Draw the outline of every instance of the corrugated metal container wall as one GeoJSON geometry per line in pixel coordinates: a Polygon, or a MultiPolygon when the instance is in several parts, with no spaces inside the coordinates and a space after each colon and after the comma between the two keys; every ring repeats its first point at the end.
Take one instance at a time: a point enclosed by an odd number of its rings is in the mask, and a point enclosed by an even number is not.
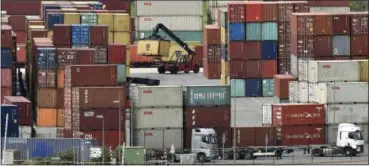
{"type": "Polygon", "coordinates": [[[216,44],[221,44],[220,29],[220,27],[216,25],[204,25],[203,35],[204,39],[204,43],[207,44],[213,44],[218,45],[216,44]]]}
{"type": "Polygon", "coordinates": [[[275,61],[278,57],[278,45],[277,41],[262,41],[261,44],[261,59],[266,60],[271,59],[275,59],[275,61]]]}
{"type": "Polygon", "coordinates": [[[7,96],[5,97],[4,98],[4,103],[6,104],[10,104],[17,105],[19,110],[18,109],[19,113],[18,120],[19,125],[31,125],[32,123],[32,111],[31,102],[27,99],[21,96],[7,96]]]}
{"type": "Polygon", "coordinates": [[[97,17],[96,13],[81,13],[81,24],[96,25],[97,25],[97,17]]]}
{"type": "Polygon", "coordinates": [[[230,100],[231,91],[230,86],[188,86],[185,88],[186,104],[188,106],[192,106],[221,105],[230,105],[231,101],[230,100]]]}
{"type": "Polygon", "coordinates": [[[351,34],[355,35],[359,35],[368,34],[368,12],[363,12],[360,14],[355,14],[351,15],[351,34]]]}
{"type": "Polygon", "coordinates": [[[57,121],[56,126],[59,127],[64,127],[65,125],[65,110],[63,109],[57,109],[57,121]]]}
{"type": "Polygon", "coordinates": [[[325,124],[325,110],[324,105],[320,104],[298,104],[294,103],[296,104],[272,104],[272,120],[273,125],[283,126],[286,125],[298,125],[319,124],[325,124]]]}
{"type": "MultiPolygon", "coordinates": [[[[182,40],[186,42],[187,41],[198,41],[202,43],[203,41],[203,32],[201,31],[172,31],[174,34],[182,40]]],[[[152,31],[151,30],[149,31],[137,31],[137,38],[144,38],[149,36],[152,35],[152,31]]],[[[164,37],[169,40],[174,41],[174,40],[165,33],[161,31],[159,31],[158,34],[159,35],[163,37],[164,37]]]]}
{"type": "MultiPolygon", "coordinates": [[[[238,42],[234,41],[230,41],[229,43],[228,56],[231,60],[234,59],[246,59],[246,56],[245,56],[247,48],[245,46],[245,42],[237,41],[238,42]]],[[[251,54],[249,55],[255,55],[253,54],[249,53],[251,54]]],[[[260,48],[260,43],[259,46],[258,48],[260,48]]],[[[260,54],[260,49],[259,52],[260,54]]]]}
{"type": "Polygon", "coordinates": [[[358,124],[364,123],[368,123],[368,104],[328,104],[326,110],[326,124],[350,123],[360,123],[358,124]]]}
{"type": "Polygon", "coordinates": [[[325,136],[324,125],[312,125],[314,126],[308,125],[301,125],[299,126],[289,126],[277,127],[277,145],[286,145],[290,146],[295,145],[309,145],[320,144],[324,144],[325,136]]]}
{"type": "Polygon", "coordinates": [[[0,102],[1,104],[4,98],[4,96],[11,96],[12,94],[12,88],[5,87],[1,87],[1,91],[0,98],[1,96],[0,100],[1,98],[0,102]]]}
{"type": "Polygon", "coordinates": [[[243,79],[232,79],[230,80],[231,90],[231,97],[245,97],[246,92],[245,91],[245,80],[243,79]]]}
{"type": "Polygon", "coordinates": [[[246,6],[244,2],[230,2],[228,5],[228,19],[230,23],[237,22],[241,22],[241,23],[246,21],[246,6]]]}
{"type": "MultiPolygon", "coordinates": [[[[130,31],[131,27],[131,19],[129,15],[130,14],[122,13],[114,13],[113,15],[114,27],[112,27],[113,29],[113,31],[118,32],[130,31]]],[[[134,30],[136,29],[132,29],[132,31],[134,30]]]]}
{"type": "Polygon", "coordinates": [[[317,102],[322,104],[337,103],[364,103],[368,102],[368,83],[364,82],[337,82],[335,83],[319,83],[318,86],[318,91],[316,94],[316,98],[317,102]]]}
{"type": "Polygon", "coordinates": [[[12,69],[6,69],[2,68],[1,71],[1,87],[12,87],[12,69]]]}
{"type": "Polygon", "coordinates": [[[315,36],[314,43],[315,43],[314,54],[315,57],[330,56],[334,55],[333,54],[332,41],[332,36],[315,36]]]}
{"type": "Polygon", "coordinates": [[[108,31],[113,31],[114,24],[114,20],[113,15],[112,13],[97,13],[97,18],[98,22],[97,20],[98,25],[108,25],[108,27],[113,27],[108,29],[110,30],[108,31]]]}
{"type": "Polygon", "coordinates": [[[94,55],[96,51],[95,49],[91,48],[80,48],[76,49],[76,60],[77,64],[94,64],[95,60],[94,55]]]}
{"type": "Polygon", "coordinates": [[[130,37],[131,39],[131,33],[129,32],[114,32],[114,43],[118,44],[129,45],[131,44],[130,37]]]}
{"type": "Polygon", "coordinates": [[[351,33],[350,20],[351,22],[350,17],[349,15],[333,15],[332,18],[332,27],[333,27],[332,31],[334,35],[347,35],[351,33]]]}
{"type": "Polygon", "coordinates": [[[297,81],[290,81],[289,84],[289,99],[291,102],[292,103],[297,103],[299,100],[299,82],[297,81]]]}
{"type": "Polygon", "coordinates": [[[315,34],[318,35],[332,35],[332,15],[328,14],[321,14],[317,15],[314,15],[314,26],[315,34]]]}
{"type": "Polygon", "coordinates": [[[99,1],[106,5],[106,9],[109,10],[123,10],[127,12],[128,13],[130,12],[131,2],[132,1],[124,1],[108,0],[101,0],[99,1]]]}
{"type": "Polygon", "coordinates": [[[38,88],[37,93],[37,104],[39,107],[48,108],[56,108],[57,102],[57,90],[52,88],[38,88]]]}
{"type": "Polygon", "coordinates": [[[80,14],[78,13],[64,13],[64,24],[80,24],[80,14]]]}
{"type": "Polygon", "coordinates": [[[99,64],[106,64],[107,62],[108,54],[107,56],[108,47],[105,45],[90,45],[90,47],[94,49],[93,55],[94,59],[94,63],[99,64]]]}
{"type": "Polygon", "coordinates": [[[19,126],[19,138],[31,138],[32,128],[33,127],[27,126],[19,126]]]}
{"type": "Polygon", "coordinates": [[[146,148],[144,149],[157,149],[159,150],[172,148],[171,147],[173,144],[176,149],[182,149],[183,147],[183,130],[181,129],[165,129],[159,130],[161,129],[154,130],[146,129],[148,130],[142,129],[141,130],[137,130],[134,132],[134,136],[136,139],[134,143],[135,146],[142,146],[146,148]]]}
{"type": "Polygon", "coordinates": [[[225,8],[225,9],[220,8],[218,11],[219,16],[220,14],[218,21],[218,25],[219,25],[225,28],[226,29],[228,29],[228,9],[225,8]]]}
{"type": "Polygon", "coordinates": [[[26,19],[25,15],[10,15],[9,19],[9,23],[11,27],[12,25],[12,30],[15,31],[26,31],[26,19]]]}
{"type": "Polygon", "coordinates": [[[67,45],[70,46],[71,44],[71,38],[72,30],[70,25],[60,24],[55,24],[53,30],[53,44],[67,45]]]}
{"type": "Polygon", "coordinates": [[[247,61],[246,62],[246,78],[260,78],[261,76],[261,61],[259,60],[249,60],[247,61]]]}
{"type": "Polygon", "coordinates": [[[12,104],[1,104],[1,137],[4,137],[5,135],[8,137],[19,137],[19,125],[18,120],[19,115],[18,110],[19,110],[17,106],[12,104]],[[8,120],[7,129],[5,128],[6,126],[6,115],[8,115],[8,120]],[[4,132],[7,131],[6,133],[4,132]]]}
{"type": "Polygon", "coordinates": [[[47,17],[46,22],[47,28],[48,30],[52,30],[55,23],[56,24],[64,24],[64,17],[62,13],[48,13],[46,17],[47,17]]]}
{"type": "Polygon", "coordinates": [[[78,24],[73,24],[72,27],[72,42],[71,40],[72,47],[88,47],[88,46],[90,43],[90,27],[88,25],[78,24]]]}
{"type": "Polygon", "coordinates": [[[264,22],[261,27],[262,27],[261,33],[262,35],[262,40],[278,40],[278,27],[277,23],[273,22],[264,22]]]}
{"type": "Polygon", "coordinates": [[[137,20],[138,21],[137,25],[138,31],[149,31],[159,23],[161,23],[167,27],[169,29],[175,31],[201,31],[202,29],[202,17],[198,16],[157,16],[153,17],[138,17],[137,20]],[[192,24],[187,24],[190,23],[192,24]]]}
{"type": "Polygon", "coordinates": [[[276,73],[277,75],[277,64],[278,64],[276,60],[265,60],[261,61],[261,77],[264,78],[272,78],[276,73]]]}
{"type": "Polygon", "coordinates": [[[194,15],[199,16],[203,15],[203,1],[137,1],[136,4],[136,15],[139,16],[173,16],[194,15]]]}
{"type": "Polygon", "coordinates": [[[71,66],[71,77],[72,75],[71,84],[74,86],[113,86],[117,85],[117,71],[116,65],[75,65],[71,66]]]}
{"type": "Polygon", "coordinates": [[[75,49],[65,48],[57,48],[57,52],[56,52],[58,59],[57,58],[58,65],[58,69],[64,69],[66,65],[69,65],[76,64],[76,51],[75,49]]]}
{"type": "Polygon", "coordinates": [[[108,44],[109,32],[109,27],[106,25],[96,25],[94,26],[90,26],[90,44],[93,45],[106,45],[108,44]]]}
{"type": "Polygon", "coordinates": [[[357,35],[355,36],[351,36],[351,55],[368,55],[369,46],[368,45],[368,35],[357,35]]]}
{"type": "Polygon", "coordinates": [[[168,107],[166,106],[181,107],[183,104],[182,96],[183,92],[181,86],[161,86],[157,87],[147,86],[136,86],[133,93],[134,99],[134,107],[141,107],[139,108],[148,107],[168,107]]]}
{"type": "Polygon", "coordinates": [[[301,103],[308,103],[309,101],[309,83],[307,82],[299,82],[298,87],[298,101],[301,103]]]}
{"type": "Polygon", "coordinates": [[[236,142],[236,146],[238,147],[257,146],[266,146],[266,136],[268,140],[267,139],[268,146],[275,146],[276,144],[276,128],[274,127],[243,127],[241,128],[236,128],[236,138],[237,136],[236,142]]]}
{"type": "Polygon", "coordinates": [[[26,45],[17,44],[17,50],[16,55],[18,64],[19,63],[26,63],[26,53],[27,55],[26,45]]]}
{"type": "Polygon", "coordinates": [[[37,61],[38,69],[55,69],[57,68],[56,57],[56,49],[54,48],[37,48],[38,53],[37,57],[37,61]]]}
{"type": "Polygon", "coordinates": [[[40,13],[40,1],[23,1],[25,2],[19,1],[2,1],[1,8],[2,11],[6,11],[8,15],[39,15],[40,13]]]}
{"type": "Polygon", "coordinates": [[[23,31],[15,31],[15,33],[17,37],[16,38],[16,42],[20,44],[26,43],[27,41],[27,33],[23,31]]]}
{"type": "Polygon", "coordinates": [[[369,77],[368,68],[368,60],[361,60],[359,61],[360,67],[360,81],[364,82],[368,81],[368,75],[369,77]]]}
{"type": "Polygon", "coordinates": [[[183,126],[183,111],[182,107],[177,107],[179,108],[140,108],[134,109],[134,125],[136,129],[155,128],[182,128],[183,126]]]}
{"type": "MultiPolygon", "coordinates": [[[[84,131],[84,137],[95,139],[98,141],[98,145],[95,146],[102,146],[103,139],[102,136],[104,134],[105,140],[104,144],[106,147],[110,147],[113,149],[114,149],[118,146],[123,144],[124,141],[120,142],[119,139],[119,130],[105,130],[105,134],[102,130],[96,130],[92,131],[84,131]]],[[[121,134],[122,140],[125,140],[125,132],[122,131],[121,134]]]]}
{"type": "Polygon", "coordinates": [[[44,70],[38,70],[37,76],[38,86],[38,87],[49,88],[53,88],[57,86],[56,81],[57,75],[56,70],[51,69],[48,69],[44,70]]]}
{"type": "Polygon", "coordinates": [[[234,41],[244,41],[245,39],[246,34],[244,33],[246,33],[246,29],[244,28],[246,28],[244,23],[230,23],[229,26],[229,30],[228,30],[229,35],[227,36],[229,36],[229,40],[234,41]]]}
{"type": "Polygon", "coordinates": [[[296,81],[296,77],[295,77],[291,75],[274,75],[274,86],[275,90],[274,92],[275,96],[279,97],[280,98],[289,98],[289,82],[292,81],[296,81]]]}
{"type": "Polygon", "coordinates": [[[37,126],[42,127],[56,127],[57,121],[57,109],[53,108],[42,108],[38,107],[37,110],[37,126]]]}
{"type": "MultiPolygon", "coordinates": [[[[12,33],[12,27],[8,25],[1,25],[1,31],[2,31],[1,35],[1,39],[2,47],[8,48],[11,48],[12,46],[11,38],[12,34],[11,31],[12,33]]],[[[4,48],[2,48],[3,51],[4,48]]]]}
{"type": "Polygon", "coordinates": [[[350,50],[350,37],[346,35],[343,35],[339,36],[333,36],[333,55],[339,56],[344,55],[349,56],[351,51],[350,50]]]}
{"type": "Polygon", "coordinates": [[[203,59],[203,75],[208,79],[219,79],[221,74],[221,62],[219,61],[209,61],[208,58],[205,57],[205,59],[203,59]]]}
{"type": "Polygon", "coordinates": [[[244,60],[230,60],[229,63],[230,65],[229,66],[230,70],[229,68],[229,74],[230,78],[239,78],[241,79],[246,78],[246,64],[244,60]]]}
{"type": "MultiPolygon", "coordinates": [[[[95,117],[95,116],[99,115],[103,115],[105,119],[107,119],[104,123],[104,129],[107,130],[118,130],[119,128],[119,109],[100,108],[102,109],[80,109],[80,127],[81,131],[102,130],[103,130],[102,125],[102,120],[95,117]]],[[[123,110],[121,113],[121,119],[125,119],[125,114],[123,110]]],[[[126,123],[121,123],[121,127],[123,130],[125,126],[124,124],[126,123]]]]}
{"type": "Polygon", "coordinates": [[[254,3],[247,3],[246,1],[246,20],[244,21],[251,22],[261,22],[262,20],[263,13],[262,6],[263,8],[262,4],[254,3]]]}
{"type": "MultiPolygon", "coordinates": [[[[113,101],[119,100],[119,96],[121,96],[122,100],[124,101],[125,95],[125,89],[122,87],[80,87],[78,88],[73,88],[72,91],[72,96],[79,96],[77,97],[73,97],[73,102],[72,100],[73,105],[76,105],[80,107],[78,108],[119,108],[119,104],[118,104],[113,101]]],[[[121,104],[121,108],[126,108],[124,107],[124,103],[123,101],[121,104]]]]}
{"type": "Polygon", "coordinates": [[[272,125],[272,108],[271,104],[263,104],[262,107],[262,125],[268,125],[268,126],[272,125]]]}
{"type": "Polygon", "coordinates": [[[211,127],[229,127],[231,122],[231,110],[230,106],[221,106],[219,107],[187,107],[186,106],[184,116],[185,114],[184,120],[185,118],[185,125],[187,128],[204,127],[204,128],[211,127]],[[209,119],[209,115],[214,115],[210,118],[209,119]]]}
{"type": "Polygon", "coordinates": [[[249,41],[258,41],[262,40],[262,30],[261,23],[246,23],[246,40],[249,41]]]}
{"type": "Polygon", "coordinates": [[[262,82],[262,96],[265,97],[273,97],[274,95],[274,80],[272,79],[263,79],[262,82]]]}
{"type": "Polygon", "coordinates": [[[309,77],[309,62],[310,62],[312,61],[298,60],[297,64],[298,68],[297,66],[298,74],[295,76],[297,76],[299,81],[308,81],[309,77]]]}
{"type": "Polygon", "coordinates": [[[308,81],[311,82],[322,82],[335,81],[337,82],[342,81],[359,81],[360,79],[360,71],[359,62],[357,61],[310,61],[308,64],[308,81]],[[340,73],[341,74],[336,74],[336,73],[340,73]]]}
{"type": "MultiPolygon", "coordinates": [[[[8,48],[1,48],[1,68],[11,68],[12,64],[12,54],[10,49],[8,48]]],[[[2,46],[4,46],[3,44],[2,46]]]]}
{"type": "Polygon", "coordinates": [[[263,10],[262,8],[262,10],[263,16],[262,14],[262,19],[264,22],[269,21],[273,22],[277,22],[278,14],[278,4],[272,3],[269,4],[265,3],[262,5],[263,10]]]}
{"type": "Polygon", "coordinates": [[[262,89],[261,79],[246,79],[246,84],[245,82],[246,88],[246,97],[261,97],[262,95],[262,91],[261,87],[262,89]]]}

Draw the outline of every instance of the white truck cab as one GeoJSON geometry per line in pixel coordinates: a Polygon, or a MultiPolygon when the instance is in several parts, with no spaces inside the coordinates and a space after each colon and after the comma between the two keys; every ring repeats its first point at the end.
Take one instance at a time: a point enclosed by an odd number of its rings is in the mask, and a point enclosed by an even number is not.
{"type": "MultiPolygon", "coordinates": [[[[347,123],[342,123],[338,125],[337,140],[336,145],[337,147],[346,148],[344,147],[354,149],[359,153],[363,151],[364,142],[363,133],[361,128],[353,124],[347,123]]],[[[344,153],[348,153],[350,152],[346,152],[344,153]]]]}
{"type": "Polygon", "coordinates": [[[217,135],[214,129],[210,128],[197,128],[192,130],[191,145],[191,152],[197,154],[197,160],[201,162],[205,162],[206,160],[210,160],[216,157],[217,155],[218,144],[217,135]]]}

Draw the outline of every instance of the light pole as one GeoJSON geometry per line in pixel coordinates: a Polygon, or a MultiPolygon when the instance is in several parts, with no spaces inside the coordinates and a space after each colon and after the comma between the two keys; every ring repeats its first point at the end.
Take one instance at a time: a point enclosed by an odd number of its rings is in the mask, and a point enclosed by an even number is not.
{"type": "Polygon", "coordinates": [[[105,158],[104,154],[105,140],[105,131],[104,120],[104,116],[102,115],[96,115],[96,118],[101,119],[102,119],[102,131],[103,129],[102,136],[102,140],[103,138],[102,143],[102,162],[104,165],[105,158]]]}

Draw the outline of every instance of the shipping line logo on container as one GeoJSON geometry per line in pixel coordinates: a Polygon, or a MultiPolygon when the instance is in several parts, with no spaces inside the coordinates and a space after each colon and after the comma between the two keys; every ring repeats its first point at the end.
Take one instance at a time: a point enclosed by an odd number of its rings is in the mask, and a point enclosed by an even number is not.
{"type": "Polygon", "coordinates": [[[145,16],[144,21],[152,21],[152,18],[150,17],[146,17],[145,16]]]}
{"type": "Polygon", "coordinates": [[[194,99],[213,99],[218,98],[222,99],[225,98],[225,94],[223,93],[194,93],[193,95],[194,99]]]}
{"type": "Polygon", "coordinates": [[[153,112],[151,111],[144,111],[144,115],[153,115],[153,112]]]}
{"type": "Polygon", "coordinates": [[[152,6],[152,3],[150,2],[144,2],[144,6],[152,6]]]}
{"type": "Polygon", "coordinates": [[[321,114],[319,113],[313,113],[303,112],[305,113],[293,114],[287,114],[286,117],[289,118],[308,118],[321,117],[321,114]]]}
{"type": "Polygon", "coordinates": [[[145,136],[153,136],[152,132],[145,132],[145,136]]]}
{"type": "Polygon", "coordinates": [[[152,94],[152,91],[150,90],[143,90],[143,93],[146,94],[152,94]]]}

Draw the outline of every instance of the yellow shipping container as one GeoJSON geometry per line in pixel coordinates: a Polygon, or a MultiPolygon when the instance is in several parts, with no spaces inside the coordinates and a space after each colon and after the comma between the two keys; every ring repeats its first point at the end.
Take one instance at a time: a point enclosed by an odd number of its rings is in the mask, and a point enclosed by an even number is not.
{"type": "Polygon", "coordinates": [[[107,43],[112,44],[114,43],[114,33],[113,32],[109,32],[109,42],[107,43]]]}
{"type": "Polygon", "coordinates": [[[118,44],[129,45],[130,43],[130,32],[114,32],[113,43],[118,44]]]}
{"type": "Polygon", "coordinates": [[[98,20],[98,24],[101,25],[108,25],[109,27],[109,31],[113,31],[114,21],[112,13],[97,13],[98,20]]]}
{"type": "Polygon", "coordinates": [[[64,13],[64,24],[80,24],[80,14],[78,13],[64,13]]]}
{"type": "MultiPolygon", "coordinates": [[[[176,58],[178,57],[172,55],[177,51],[182,51],[182,53],[180,54],[184,55],[188,55],[188,54],[184,49],[177,45],[173,45],[175,46],[170,46],[169,52],[168,55],[169,56],[161,57],[162,62],[163,61],[175,61],[178,59],[176,58]],[[173,58],[171,57],[173,56],[173,58]]],[[[193,50],[195,50],[196,44],[197,43],[187,43],[189,47],[193,50]]]]}
{"type": "Polygon", "coordinates": [[[221,74],[221,85],[228,85],[229,83],[229,77],[226,75],[221,74]]]}
{"type": "Polygon", "coordinates": [[[227,38],[228,38],[226,29],[223,27],[221,27],[221,43],[223,44],[227,44],[227,38]]]}
{"type": "MultiPolygon", "coordinates": [[[[202,45],[200,42],[196,41],[186,41],[185,43],[189,45],[190,46],[195,46],[202,45]]],[[[178,44],[176,42],[172,41],[170,42],[170,46],[178,46],[178,44]]]]}
{"type": "Polygon", "coordinates": [[[53,38],[53,31],[51,29],[49,32],[48,30],[47,37],[51,39],[53,38]]]}
{"type": "Polygon", "coordinates": [[[359,61],[360,65],[360,81],[368,81],[368,60],[361,60],[359,61]]]}
{"type": "Polygon", "coordinates": [[[221,74],[228,76],[229,74],[229,68],[230,62],[223,59],[221,59],[221,74]]]}
{"type": "Polygon", "coordinates": [[[127,47],[126,52],[126,76],[129,77],[130,75],[130,59],[131,61],[130,53],[130,49],[131,48],[127,47]]]}
{"type": "Polygon", "coordinates": [[[53,108],[38,108],[37,111],[37,125],[40,127],[56,127],[57,121],[57,109],[53,108]]]}
{"type": "Polygon", "coordinates": [[[129,14],[123,13],[115,13],[113,16],[114,22],[113,31],[118,32],[125,32],[130,31],[130,18],[129,14]]]}
{"type": "Polygon", "coordinates": [[[157,41],[159,40],[139,40],[137,46],[137,55],[142,56],[168,56],[169,51],[170,47],[170,41],[163,40],[157,41]]]}

